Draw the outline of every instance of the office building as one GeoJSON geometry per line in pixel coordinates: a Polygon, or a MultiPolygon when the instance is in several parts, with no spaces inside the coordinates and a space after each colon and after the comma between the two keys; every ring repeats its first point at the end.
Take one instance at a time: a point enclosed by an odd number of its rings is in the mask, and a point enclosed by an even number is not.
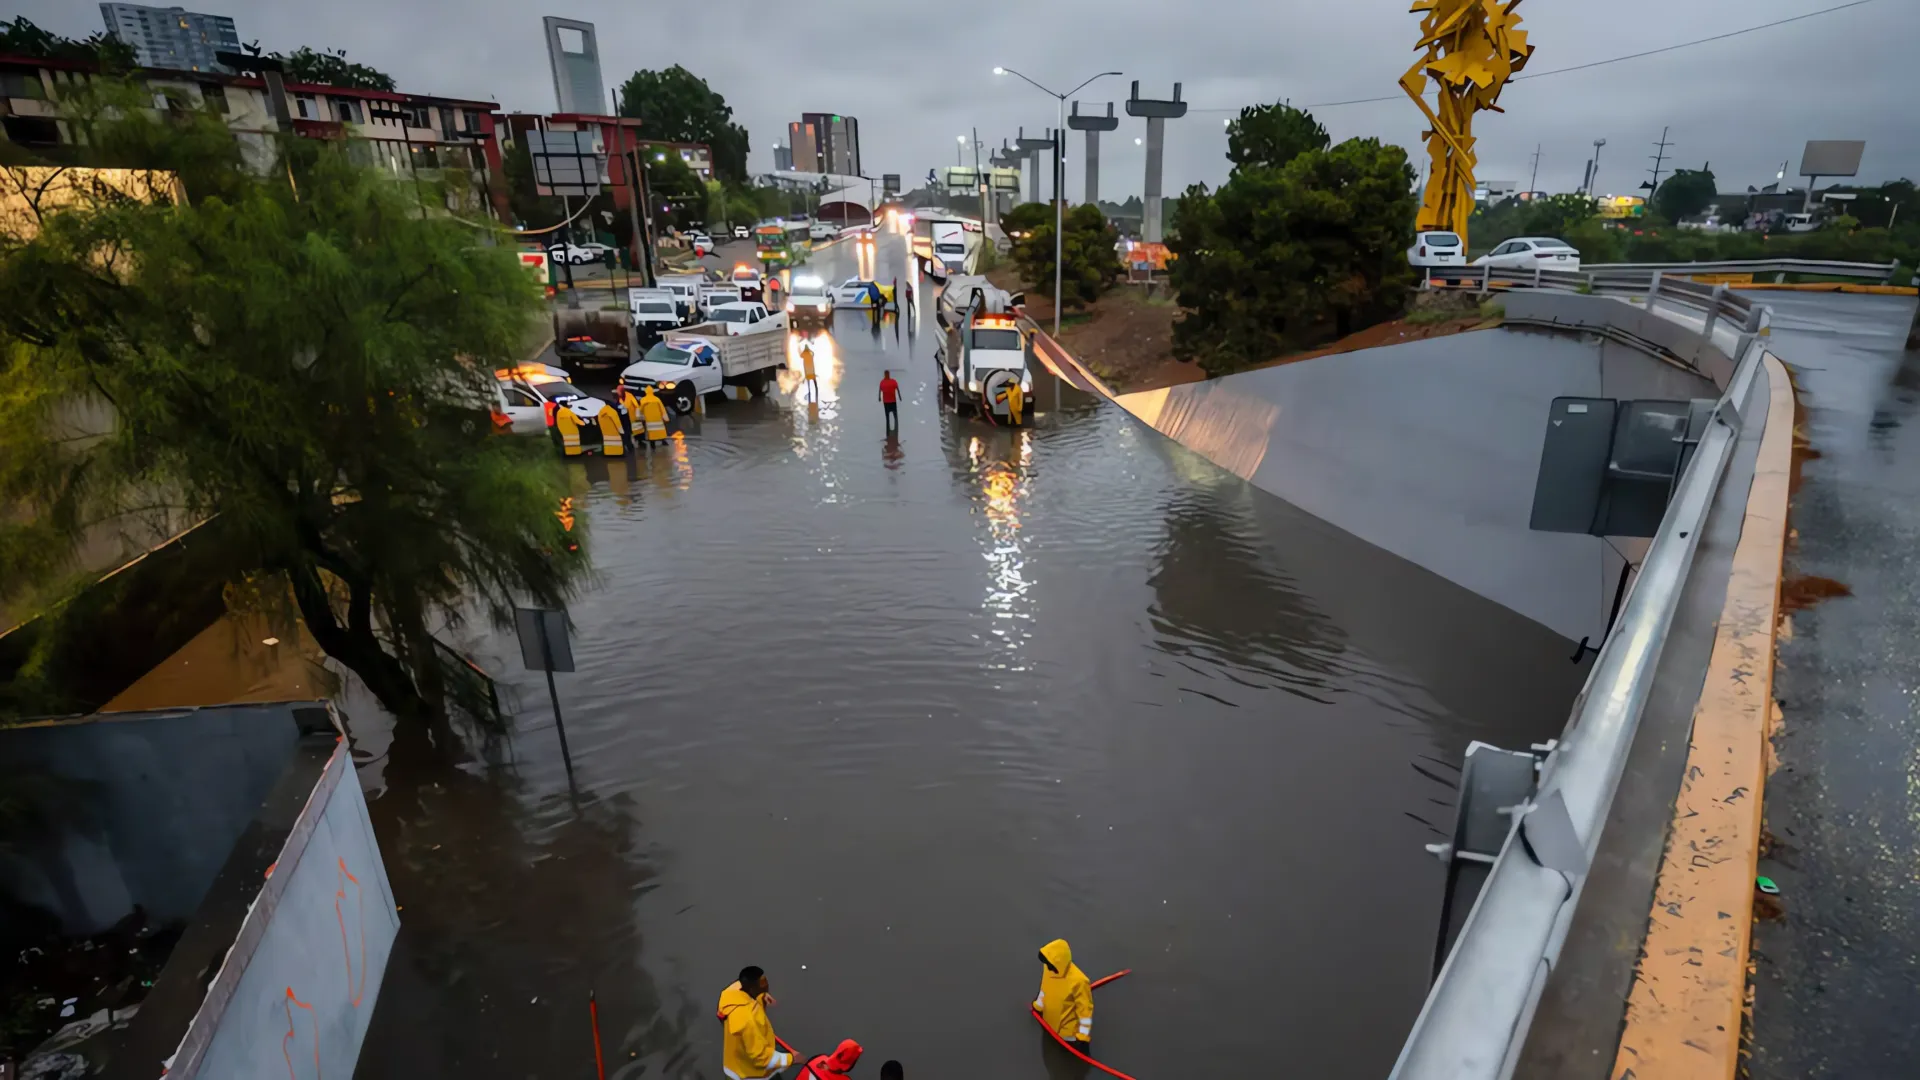
{"type": "Polygon", "coordinates": [[[776,144],[773,149],[775,170],[782,172],[793,170],[793,154],[791,146],[776,144]]]}
{"type": "Polygon", "coordinates": [[[837,114],[804,113],[800,121],[789,125],[789,143],[793,169],[797,171],[854,176],[862,175],[856,118],[837,114]]]}
{"type": "Polygon", "coordinates": [[[122,3],[101,3],[100,7],[107,32],[132,47],[140,67],[186,71],[227,71],[214,59],[217,51],[239,51],[240,41],[234,21],[230,17],[189,12],[177,7],[166,8],[122,3]]]}
{"type": "Polygon", "coordinates": [[[608,115],[607,98],[602,78],[595,28],[591,23],[549,16],[542,19],[559,114],[608,115]]]}

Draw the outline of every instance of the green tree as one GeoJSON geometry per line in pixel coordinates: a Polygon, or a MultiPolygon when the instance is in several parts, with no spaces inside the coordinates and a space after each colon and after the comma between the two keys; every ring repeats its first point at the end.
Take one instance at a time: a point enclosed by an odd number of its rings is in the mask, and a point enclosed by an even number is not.
{"type": "MultiPolygon", "coordinates": [[[[1083,307],[1097,300],[1125,272],[1116,253],[1117,232],[1096,205],[1084,204],[1065,211],[1061,248],[1062,310],[1083,307]]],[[[1051,207],[1042,206],[1048,213],[1013,245],[1012,256],[1016,267],[1031,292],[1052,298],[1055,284],[1055,223],[1051,207]]]]}
{"type": "Polygon", "coordinates": [[[658,216],[663,224],[681,227],[706,220],[708,197],[706,188],[692,169],[677,153],[662,151],[650,154],[646,164],[648,191],[657,207],[662,208],[658,216]]]}
{"type": "Polygon", "coordinates": [[[1308,112],[1283,103],[1245,107],[1228,126],[1228,158],[1236,168],[1246,166],[1282,167],[1302,153],[1324,150],[1332,143],[1328,132],[1308,112]]]}
{"type": "Polygon", "coordinates": [[[392,92],[397,86],[390,76],[369,66],[348,61],[345,49],[316,50],[303,46],[289,55],[271,54],[285,64],[284,74],[288,81],[340,87],[378,90],[392,92]]]}
{"type": "Polygon", "coordinates": [[[124,72],[132,69],[138,61],[133,47],[108,33],[99,32],[78,40],[64,37],[42,29],[22,15],[9,22],[0,22],[0,54],[45,59],[54,59],[96,63],[106,72],[124,72]]]}
{"type": "Polygon", "coordinates": [[[1282,167],[1238,166],[1217,193],[1195,184],[1182,197],[1177,232],[1170,237],[1170,277],[1183,312],[1174,329],[1174,352],[1197,362],[1211,374],[1223,374],[1371,326],[1403,311],[1414,276],[1405,259],[1418,203],[1412,188],[1414,176],[1402,149],[1370,139],[1352,139],[1326,150],[1303,151],[1282,167]]]}
{"type": "Polygon", "coordinates": [[[1050,227],[1055,215],[1055,210],[1050,204],[1035,202],[1017,204],[1000,217],[1000,224],[1009,237],[1019,236],[1023,237],[1039,228],[1044,223],[1050,227]]]}
{"type": "Polygon", "coordinates": [[[678,63],[662,71],[636,71],[621,88],[621,115],[644,119],[646,137],[661,140],[706,143],[712,151],[715,175],[724,180],[743,183],[747,177],[748,132],[732,120],[733,112],[722,95],[678,63]]]}
{"type": "Polygon", "coordinates": [[[1714,202],[1718,193],[1714,175],[1709,168],[1698,170],[1679,169],[1662,182],[1650,201],[1653,211],[1671,222],[1678,222],[1704,213],[1714,202]]]}
{"type": "Polygon", "coordinates": [[[0,227],[0,412],[0,504],[27,510],[0,520],[0,590],[10,592],[65,570],[87,529],[161,499],[189,520],[217,518],[231,547],[229,570],[268,602],[298,613],[321,648],[364,681],[385,707],[402,716],[432,716],[450,699],[489,714],[433,640],[436,629],[482,614],[505,620],[515,602],[560,603],[584,570],[584,558],[554,513],[568,489],[545,444],[491,435],[491,368],[514,363],[541,305],[539,289],[516,263],[511,244],[478,244],[472,228],[443,216],[422,216],[407,182],[351,163],[343,146],[298,138],[282,142],[283,161],[261,174],[244,169],[236,143],[212,114],[157,117],[140,108],[137,86],[108,87],[92,105],[68,101],[101,144],[177,166],[189,196],[178,204],[97,194],[0,227]],[[73,416],[91,413],[108,417],[77,440],[73,416]]]}

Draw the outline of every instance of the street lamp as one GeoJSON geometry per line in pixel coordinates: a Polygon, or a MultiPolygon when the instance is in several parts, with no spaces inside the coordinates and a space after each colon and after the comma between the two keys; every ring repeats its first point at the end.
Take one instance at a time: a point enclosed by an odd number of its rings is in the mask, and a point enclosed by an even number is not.
{"type": "Polygon", "coordinates": [[[956,135],[956,165],[960,166],[964,165],[964,147],[968,138],[964,135],[956,135]]]}
{"type": "Polygon", "coordinates": [[[1065,93],[1056,92],[1015,70],[997,66],[992,70],[996,76],[1012,74],[1045,93],[1056,98],[1058,103],[1059,121],[1054,137],[1054,193],[1056,205],[1056,243],[1055,260],[1056,264],[1053,329],[1054,337],[1058,337],[1061,325],[1063,264],[1064,195],[1062,188],[1062,146],[1066,124],[1066,102],[1069,97],[1101,77],[1123,75],[1118,71],[1099,72],[1065,93]]]}

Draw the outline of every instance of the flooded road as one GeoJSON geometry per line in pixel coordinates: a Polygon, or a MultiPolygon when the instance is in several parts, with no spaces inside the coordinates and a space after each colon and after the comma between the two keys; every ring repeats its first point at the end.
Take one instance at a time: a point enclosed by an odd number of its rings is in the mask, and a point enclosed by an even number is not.
{"type": "MultiPolygon", "coordinates": [[[[938,407],[930,287],[916,286],[924,327],[843,311],[821,344],[817,401],[791,371],[768,401],[716,403],[655,456],[573,463],[574,512],[589,525],[598,581],[572,608],[579,673],[558,677],[578,791],[570,795],[544,690],[505,639],[482,643],[481,660],[510,683],[520,707],[512,744],[490,757],[356,727],[356,742],[403,924],[359,1076],[591,1077],[588,991],[597,996],[610,1076],[720,1077],[714,999],[744,964],[769,970],[777,1030],[809,1054],[854,1036],[876,1063],[900,1057],[915,1078],[1078,1076],[1027,1016],[1042,942],[1065,936],[1088,975],[1135,972],[1098,995],[1097,1056],[1145,1080],[1267,1071],[1327,1078],[1384,1076],[1427,987],[1443,868],[1420,848],[1449,824],[1458,758],[1471,738],[1517,747],[1558,733],[1581,676],[1559,636],[1255,490],[1112,408],[1037,392],[1038,425],[1017,432],[954,416],[938,407]],[[902,384],[900,433],[886,434],[876,386],[885,368],[902,384]]],[[[852,247],[816,253],[811,268],[834,281],[856,272],[852,247]]],[[[900,237],[882,237],[874,277],[909,275],[900,237]]]]}

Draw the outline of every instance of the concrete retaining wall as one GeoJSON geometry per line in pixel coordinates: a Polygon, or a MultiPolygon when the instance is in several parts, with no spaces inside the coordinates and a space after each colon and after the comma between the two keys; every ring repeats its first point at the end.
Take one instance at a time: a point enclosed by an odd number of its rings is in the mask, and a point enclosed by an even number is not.
{"type": "Polygon", "coordinates": [[[8,772],[48,777],[44,815],[51,827],[34,843],[0,856],[0,889],[8,899],[55,913],[66,932],[86,936],[111,926],[140,905],[156,924],[192,917],[230,853],[293,757],[300,729],[283,704],[95,717],[0,730],[0,758],[8,772]]]}
{"type": "Polygon", "coordinates": [[[346,744],[340,742],[294,826],[167,1070],[169,1080],[279,1075],[289,1070],[298,1079],[352,1076],[399,925],[397,910],[346,744]]]}
{"type": "MultiPolygon", "coordinates": [[[[1115,399],[1143,420],[1250,482],[1355,535],[1526,616],[1571,640],[1602,638],[1624,554],[1636,560],[1645,542],[1531,531],[1529,519],[1550,403],[1558,395],[1681,399],[1718,396],[1711,379],[1628,346],[1593,336],[1502,328],[1328,356],[1115,399]]],[[[1522,313],[1546,322],[1585,320],[1600,327],[1616,316],[1630,324],[1634,336],[1689,347],[1684,330],[1613,299],[1541,294],[1555,305],[1522,313]]],[[[1710,365],[1695,334],[1688,356],[1710,365]]],[[[1534,298],[1508,297],[1510,318],[1534,298]]]]}

